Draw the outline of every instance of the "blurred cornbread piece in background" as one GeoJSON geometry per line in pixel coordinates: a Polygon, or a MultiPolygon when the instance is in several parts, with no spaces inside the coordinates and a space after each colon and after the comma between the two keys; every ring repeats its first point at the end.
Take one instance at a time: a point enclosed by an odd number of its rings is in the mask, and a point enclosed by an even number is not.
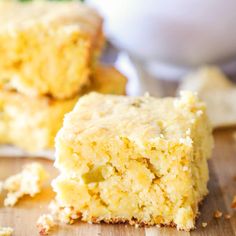
{"type": "Polygon", "coordinates": [[[44,149],[53,148],[54,142],[54,138],[57,132],[61,127],[64,114],[68,112],[72,109],[78,98],[78,97],[66,100],[57,100],[46,97],[33,98],[14,92],[4,91],[0,91],[0,108],[1,112],[0,121],[0,144],[12,144],[30,152],[39,151],[44,149]]]}
{"type": "Polygon", "coordinates": [[[96,11],[81,3],[77,2],[62,2],[36,1],[28,2],[23,4],[16,1],[0,1],[0,87],[3,89],[14,89],[21,93],[31,96],[42,95],[49,95],[56,98],[68,98],[73,96],[80,91],[88,82],[88,78],[91,71],[91,67],[96,63],[96,59],[100,53],[104,40],[102,28],[102,19],[96,11]]]}
{"type": "MultiPolygon", "coordinates": [[[[103,65],[99,64],[93,71],[90,81],[92,89],[97,92],[107,94],[111,94],[124,95],[126,94],[126,90],[127,78],[116,69],[112,66],[103,65]]],[[[88,87],[88,91],[91,91],[90,87],[89,89],[88,87]]]]}
{"type": "Polygon", "coordinates": [[[54,99],[47,97],[38,97],[32,98],[22,94],[12,91],[0,91],[0,109],[1,113],[0,120],[0,144],[12,144],[32,153],[47,149],[54,149],[54,139],[58,130],[61,128],[64,116],[67,112],[71,111],[80,96],[88,92],[95,90],[104,93],[121,94],[125,94],[126,81],[125,77],[112,67],[98,67],[94,73],[92,81],[90,84],[90,88],[88,88],[80,94],[71,99],[61,100],[54,99]]]}
{"type": "Polygon", "coordinates": [[[227,78],[219,68],[215,67],[204,67],[189,75],[184,78],[179,87],[178,91],[185,90],[196,91],[201,99],[206,102],[207,106],[207,112],[214,128],[230,126],[236,125],[236,85],[227,78]]]}
{"type": "Polygon", "coordinates": [[[149,96],[141,97],[133,97],[104,95],[96,93],[91,93],[82,97],[71,112],[65,116],[64,123],[56,138],[56,159],[55,166],[60,170],[60,174],[52,183],[56,195],[56,200],[59,205],[59,211],[65,208],[67,212],[74,212],[70,216],[72,220],[77,218],[87,222],[99,222],[103,221],[109,223],[127,222],[131,224],[150,225],[170,225],[186,231],[194,228],[196,218],[198,214],[198,206],[207,193],[208,170],[207,159],[210,157],[213,143],[211,129],[205,111],[205,106],[194,94],[186,92],[181,94],[180,98],[171,98],[157,99],[149,96]]]}

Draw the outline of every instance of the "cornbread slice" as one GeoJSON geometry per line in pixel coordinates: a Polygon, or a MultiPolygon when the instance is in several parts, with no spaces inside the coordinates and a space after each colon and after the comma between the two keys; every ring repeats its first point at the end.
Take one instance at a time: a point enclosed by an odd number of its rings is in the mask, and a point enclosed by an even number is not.
{"type": "Polygon", "coordinates": [[[189,75],[184,78],[179,87],[179,91],[184,90],[194,91],[198,93],[199,97],[206,103],[208,108],[207,110],[209,118],[213,126],[213,128],[235,126],[236,124],[236,106],[235,102],[236,98],[236,85],[227,78],[219,68],[215,67],[203,67],[189,75]]]}
{"type": "Polygon", "coordinates": [[[59,129],[61,128],[64,116],[67,112],[71,111],[80,96],[86,92],[93,91],[95,90],[104,93],[125,94],[126,78],[112,67],[101,67],[96,68],[92,80],[91,87],[79,95],[71,99],[64,100],[60,100],[44,97],[31,98],[27,96],[11,91],[0,91],[0,144],[12,144],[21,148],[33,154],[33,153],[47,149],[54,149],[54,139],[59,129]]]}
{"type": "Polygon", "coordinates": [[[88,82],[88,78],[92,67],[102,48],[104,40],[102,29],[102,19],[96,11],[81,3],[73,1],[67,2],[34,1],[22,4],[16,1],[0,1],[0,69],[0,87],[6,89],[14,89],[29,96],[42,95],[49,95],[56,98],[68,98],[73,96],[81,90],[88,82]]]}
{"type": "Polygon", "coordinates": [[[74,220],[75,216],[83,221],[96,223],[103,221],[108,223],[127,222],[131,224],[160,225],[170,225],[186,231],[194,228],[195,220],[198,214],[198,206],[208,192],[207,188],[208,174],[207,160],[211,154],[213,141],[210,126],[206,115],[205,106],[195,95],[189,92],[183,92],[179,98],[171,98],[157,99],[149,96],[141,97],[132,97],[105,95],[91,93],[82,97],[72,111],[66,115],[62,129],[58,133],[56,139],[56,157],[55,166],[60,170],[60,175],[53,181],[52,185],[56,194],[56,200],[59,205],[59,210],[70,209],[74,214],[70,217],[74,220]]]}

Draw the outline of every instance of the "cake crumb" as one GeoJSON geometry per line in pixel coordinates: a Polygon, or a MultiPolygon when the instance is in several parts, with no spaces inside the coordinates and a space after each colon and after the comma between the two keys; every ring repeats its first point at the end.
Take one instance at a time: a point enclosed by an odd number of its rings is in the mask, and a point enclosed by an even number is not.
{"type": "Polygon", "coordinates": [[[7,190],[7,195],[4,201],[4,206],[14,206],[18,201],[21,198],[25,195],[28,195],[32,197],[34,196],[41,191],[43,182],[47,177],[48,176],[45,170],[41,164],[35,162],[24,166],[22,171],[21,172],[6,179],[3,184],[3,189],[7,190]]]}
{"type": "Polygon", "coordinates": [[[8,227],[1,227],[0,225],[0,236],[11,236],[14,230],[12,229],[14,228],[8,227]]]}
{"type": "Polygon", "coordinates": [[[51,228],[55,227],[56,223],[52,215],[50,214],[44,214],[40,216],[37,222],[37,227],[39,230],[39,234],[42,235],[48,235],[48,233],[53,229],[51,228]]]}
{"type": "Polygon", "coordinates": [[[214,212],[214,218],[221,218],[223,213],[221,211],[217,210],[214,212]]]}
{"type": "Polygon", "coordinates": [[[231,208],[236,209],[236,194],[233,198],[231,206],[231,208]]]}
{"type": "Polygon", "coordinates": [[[202,225],[203,228],[207,227],[208,224],[205,222],[203,222],[202,225]]]}
{"type": "Polygon", "coordinates": [[[225,214],[224,217],[226,219],[230,219],[231,217],[231,215],[229,214],[225,214]]]}

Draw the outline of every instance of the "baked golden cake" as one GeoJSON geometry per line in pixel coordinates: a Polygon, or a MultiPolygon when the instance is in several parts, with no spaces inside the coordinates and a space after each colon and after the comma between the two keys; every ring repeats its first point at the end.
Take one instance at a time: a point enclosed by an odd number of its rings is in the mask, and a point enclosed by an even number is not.
{"type": "Polygon", "coordinates": [[[40,95],[49,95],[56,98],[67,98],[71,97],[80,91],[88,82],[88,78],[92,67],[95,62],[97,57],[101,50],[104,40],[102,29],[102,19],[96,11],[77,1],[69,2],[64,2],[36,1],[22,4],[16,1],[0,1],[0,8],[0,87],[6,89],[14,89],[21,93],[31,96],[40,95]]]}
{"type": "Polygon", "coordinates": [[[59,100],[46,97],[37,97],[33,98],[11,91],[0,91],[0,109],[1,113],[0,118],[0,144],[12,144],[30,152],[40,151],[46,149],[52,149],[54,146],[54,139],[58,130],[61,128],[64,116],[67,112],[71,111],[77,101],[82,94],[86,92],[96,90],[103,93],[125,94],[126,78],[112,67],[104,67],[104,69],[96,69],[93,77],[93,81],[90,88],[85,91],[80,95],[78,95],[73,98],[65,100],[59,100]],[[103,70],[108,71],[103,77],[103,70]]]}
{"type": "Polygon", "coordinates": [[[193,94],[189,92],[183,92],[179,98],[171,98],[157,99],[149,96],[139,97],[134,97],[103,95],[96,93],[91,93],[81,98],[71,112],[65,116],[63,127],[58,133],[56,139],[56,160],[55,165],[61,173],[52,183],[55,192],[59,211],[72,212],[70,216],[71,220],[79,219],[83,221],[97,223],[103,221],[107,223],[127,222],[131,224],[148,225],[164,225],[175,226],[179,229],[188,231],[194,228],[196,218],[198,214],[198,206],[207,193],[208,170],[207,159],[210,157],[213,143],[211,127],[206,116],[205,105],[193,94]]]}

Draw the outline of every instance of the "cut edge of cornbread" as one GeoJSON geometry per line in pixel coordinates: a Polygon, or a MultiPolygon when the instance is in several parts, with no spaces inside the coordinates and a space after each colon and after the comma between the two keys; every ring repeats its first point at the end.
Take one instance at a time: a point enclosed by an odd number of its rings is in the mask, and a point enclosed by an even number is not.
{"type": "Polygon", "coordinates": [[[179,229],[189,231],[195,227],[195,221],[199,213],[198,207],[200,203],[207,194],[208,169],[207,160],[211,154],[213,140],[204,105],[196,96],[189,92],[181,93],[181,98],[167,98],[160,101],[150,97],[127,98],[120,96],[107,96],[94,93],[85,96],[78,102],[73,111],[66,116],[63,127],[58,134],[56,140],[56,160],[55,165],[62,173],[51,183],[57,195],[56,199],[60,213],[63,217],[63,211],[72,213],[70,218],[67,213],[65,221],[69,222],[78,219],[85,222],[96,223],[102,222],[111,223],[119,223],[126,222],[139,225],[164,225],[175,226],[179,229]],[[154,117],[160,115],[161,119],[156,121],[158,128],[150,118],[154,112],[154,117]],[[155,107],[160,107],[162,103],[167,107],[159,113],[155,111],[155,107]],[[150,119],[148,124],[143,123],[145,119],[150,119]],[[172,118],[167,115],[173,114],[172,118]],[[173,127],[170,122],[174,122],[173,127]],[[115,149],[113,153],[111,147],[115,149]],[[147,115],[143,115],[146,111],[147,115]]]}

